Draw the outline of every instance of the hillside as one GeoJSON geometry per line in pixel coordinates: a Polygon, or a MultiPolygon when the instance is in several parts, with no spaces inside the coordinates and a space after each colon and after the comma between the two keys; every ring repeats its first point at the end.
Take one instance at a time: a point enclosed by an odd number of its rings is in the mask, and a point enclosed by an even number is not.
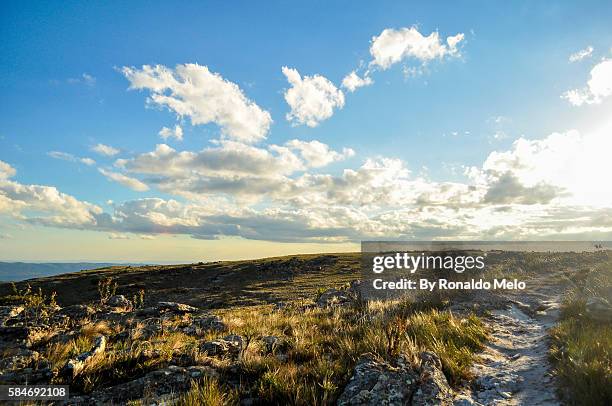
{"type": "Polygon", "coordinates": [[[272,404],[405,405],[558,405],[562,402],[586,404],[608,404],[612,398],[611,381],[612,309],[609,304],[612,283],[612,259],[607,251],[585,253],[535,253],[497,252],[489,254],[486,277],[500,276],[525,280],[529,288],[519,291],[486,291],[434,293],[415,300],[408,297],[383,300],[365,300],[360,279],[359,254],[300,255],[257,260],[140,267],[121,266],[0,285],[0,384],[69,384],[70,399],[52,404],[73,405],[129,404],[134,405],[268,405],[272,404]]]}

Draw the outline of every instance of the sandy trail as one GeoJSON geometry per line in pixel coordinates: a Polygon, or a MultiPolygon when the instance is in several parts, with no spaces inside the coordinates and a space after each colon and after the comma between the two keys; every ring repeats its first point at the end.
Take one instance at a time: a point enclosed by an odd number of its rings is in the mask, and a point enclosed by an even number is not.
{"type": "Polygon", "coordinates": [[[556,383],[551,373],[551,366],[548,359],[549,342],[548,337],[548,329],[554,325],[558,317],[562,286],[556,285],[534,283],[535,289],[514,295],[508,295],[504,300],[508,305],[504,308],[493,310],[484,319],[491,329],[491,339],[472,370],[476,378],[469,393],[457,404],[494,405],[521,405],[538,406],[559,405],[556,383]]]}

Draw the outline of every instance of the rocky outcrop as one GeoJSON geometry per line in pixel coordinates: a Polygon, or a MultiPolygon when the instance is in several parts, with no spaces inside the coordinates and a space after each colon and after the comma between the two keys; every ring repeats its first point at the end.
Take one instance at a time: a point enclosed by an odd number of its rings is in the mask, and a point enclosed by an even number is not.
{"type": "Polygon", "coordinates": [[[422,352],[419,356],[421,363],[419,379],[419,386],[414,395],[412,401],[412,406],[445,405],[453,405],[452,392],[446,378],[442,371],[442,365],[440,359],[437,354],[430,352],[422,352]]]}
{"type": "Polygon", "coordinates": [[[181,367],[173,365],[166,368],[151,372],[144,376],[126,383],[93,392],[90,398],[82,403],[99,404],[124,404],[129,400],[143,399],[143,404],[160,404],[159,397],[170,394],[174,394],[188,390],[190,388],[192,380],[207,377],[218,377],[218,373],[212,368],[205,366],[199,366],[181,367]]]}
{"type": "Polygon", "coordinates": [[[43,339],[51,337],[54,333],[48,326],[43,325],[34,327],[18,326],[0,326],[0,350],[7,348],[24,347],[29,348],[33,346],[43,339]]]}
{"type": "Polygon", "coordinates": [[[155,316],[159,316],[163,314],[183,315],[185,314],[196,313],[201,311],[197,308],[186,304],[174,302],[160,302],[153,306],[141,309],[137,312],[137,315],[147,317],[155,316]]]}
{"type": "Polygon", "coordinates": [[[589,318],[596,321],[603,322],[612,322],[612,306],[606,299],[597,297],[592,297],[587,300],[586,305],[586,313],[589,318]]]}
{"type": "Polygon", "coordinates": [[[62,375],[67,376],[74,378],[76,376],[88,365],[94,361],[97,356],[105,351],[106,345],[106,336],[100,336],[96,338],[93,348],[89,351],[79,355],[77,358],[69,360],[62,369],[62,375]]]}
{"type": "Polygon", "coordinates": [[[337,405],[405,405],[409,403],[417,383],[417,374],[412,367],[407,357],[403,355],[398,356],[393,365],[379,360],[369,353],[361,357],[354,369],[353,375],[338,400],[337,405]]]}
{"type": "Polygon", "coordinates": [[[223,356],[227,355],[234,356],[238,356],[241,352],[243,348],[243,341],[241,336],[235,335],[229,335],[221,339],[204,342],[199,349],[204,353],[210,356],[223,356]]]}
{"type": "Polygon", "coordinates": [[[320,307],[325,307],[337,305],[344,305],[356,302],[360,299],[361,295],[360,293],[361,281],[354,281],[348,286],[340,289],[330,288],[323,292],[316,301],[316,305],[320,307]]]}
{"type": "Polygon", "coordinates": [[[219,316],[213,315],[204,315],[193,318],[189,326],[188,326],[183,329],[183,333],[195,335],[208,331],[215,331],[219,332],[228,330],[226,325],[219,316]]]}
{"type": "Polygon", "coordinates": [[[0,383],[24,384],[26,383],[33,384],[43,382],[48,382],[54,375],[47,360],[44,359],[38,352],[23,348],[16,348],[18,349],[7,350],[0,361],[0,383]]]}

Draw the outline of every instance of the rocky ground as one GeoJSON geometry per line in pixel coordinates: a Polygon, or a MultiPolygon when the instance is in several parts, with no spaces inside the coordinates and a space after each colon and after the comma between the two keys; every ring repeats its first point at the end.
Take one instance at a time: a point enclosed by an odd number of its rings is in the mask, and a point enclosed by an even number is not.
{"type": "MultiPolygon", "coordinates": [[[[272,357],[275,363],[285,363],[289,356],[286,336],[242,333],[236,335],[225,318],[205,308],[179,302],[116,294],[110,280],[99,293],[102,297],[98,300],[62,306],[51,296],[35,290],[26,292],[19,286],[13,296],[6,296],[0,309],[0,384],[68,384],[71,388],[71,399],[57,404],[76,405],[125,404],[129,401],[148,405],[177,404],[180,394],[189,391],[193,382],[208,378],[222,380],[227,389],[241,385],[244,352],[255,347],[260,355],[272,357]]],[[[488,326],[490,339],[472,367],[473,380],[450,386],[440,356],[434,352],[421,350],[415,353],[404,353],[385,359],[370,353],[356,354],[350,377],[337,391],[333,402],[339,405],[557,405],[557,386],[548,359],[549,344],[546,331],[556,322],[562,293],[572,285],[567,268],[557,268],[546,272],[524,273],[529,287],[524,291],[491,292],[453,297],[449,309],[459,317],[475,311],[488,326]]],[[[359,301],[359,283],[340,289],[328,289],[299,305],[302,313],[314,309],[331,309],[330,317],[334,316],[333,308],[353,305],[359,301]]],[[[228,401],[249,405],[264,404],[254,396],[241,396],[228,401]]],[[[609,305],[605,300],[593,303],[593,309],[609,317],[609,305]]],[[[291,301],[276,302],[274,311],[281,312],[291,301]]]]}

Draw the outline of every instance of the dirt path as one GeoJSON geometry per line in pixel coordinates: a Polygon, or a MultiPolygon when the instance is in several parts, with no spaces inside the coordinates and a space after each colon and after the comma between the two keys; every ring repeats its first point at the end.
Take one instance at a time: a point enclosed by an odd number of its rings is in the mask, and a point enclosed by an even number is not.
{"type": "Polygon", "coordinates": [[[550,372],[548,329],[554,325],[558,317],[561,294],[565,287],[560,284],[552,284],[548,281],[532,281],[533,290],[514,295],[504,295],[504,301],[507,306],[493,310],[484,318],[491,330],[492,338],[481,355],[481,359],[473,366],[472,370],[476,378],[469,393],[465,394],[463,404],[488,405],[520,405],[539,406],[560,405],[556,394],[557,386],[550,372]]]}

